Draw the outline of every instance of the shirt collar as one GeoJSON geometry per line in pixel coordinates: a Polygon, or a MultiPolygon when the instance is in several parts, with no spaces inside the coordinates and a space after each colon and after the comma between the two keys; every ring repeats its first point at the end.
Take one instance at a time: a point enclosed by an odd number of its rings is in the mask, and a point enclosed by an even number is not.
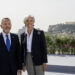
{"type": "Polygon", "coordinates": [[[10,33],[6,34],[7,33],[2,32],[4,38],[5,37],[6,37],[7,34],[9,38],[10,38],[10,33]]]}
{"type": "MultiPolygon", "coordinates": [[[[25,34],[29,35],[26,27],[25,34]]],[[[32,31],[30,35],[32,35],[34,30],[33,28],[32,31]]]]}

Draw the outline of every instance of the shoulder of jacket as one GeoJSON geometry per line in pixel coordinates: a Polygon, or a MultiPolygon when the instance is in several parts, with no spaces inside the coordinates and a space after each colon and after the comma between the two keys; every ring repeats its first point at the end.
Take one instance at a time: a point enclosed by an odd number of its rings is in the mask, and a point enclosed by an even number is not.
{"type": "Polygon", "coordinates": [[[25,32],[24,32],[19,36],[22,38],[26,37],[25,36],[25,32]]]}
{"type": "Polygon", "coordinates": [[[14,33],[10,33],[12,36],[17,37],[18,35],[14,33]]]}
{"type": "Polygon", "coordinates": [[[25,34],[26,33],[22,33],[21,36],[24,36],[25,34]]]}
{"type": "Polygon", "coordinates": [[[37,34],[40,35],[44,32],[41,30],[37,30],[37,34]]]}
{"type": "Polygon", "coordinates": [[[17,34],[11,33],[10,33],[12,38],[19,38],[17,34]]]}

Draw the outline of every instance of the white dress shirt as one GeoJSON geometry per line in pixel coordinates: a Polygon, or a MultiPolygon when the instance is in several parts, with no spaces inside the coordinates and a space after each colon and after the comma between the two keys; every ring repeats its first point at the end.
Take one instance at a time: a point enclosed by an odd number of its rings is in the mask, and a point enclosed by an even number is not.
{"type": "Polygon", "coordinates": [[[3,38],[6,45],[6,36],[7,34],[10,41],[10,46],[11,44],[11,38],[10,33],[6,34],[3,32],[2,31],[3,38]]]}
{"type": "Polygon", "coordinates": [[[28,33],[26,28],[25,34],[26,32],[27,36],[27,52],[31,52],[32,43],[33,31],[33,29],[30,35],[28,33]]]}

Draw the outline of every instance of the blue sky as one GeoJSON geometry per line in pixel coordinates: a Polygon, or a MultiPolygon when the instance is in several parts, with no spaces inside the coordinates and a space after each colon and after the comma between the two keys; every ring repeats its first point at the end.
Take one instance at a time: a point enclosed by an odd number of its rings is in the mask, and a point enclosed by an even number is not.
{"type": "MultiPolygon", "coordinates": [[[[46,31],[48,30],[48,26],[51,25],[59,23],[62,23],[70,21],[75,21],[75,0],[0,0],[0,21],[1,23],[1,19],[5,17],[9,17],[11,19],[12,23],[12,28],[11,32],[15,32],[15,33],[24,26],[23,21],[24,17],[31,14],[32,15],[35,17],[35,22],[36,20],[35,25],[36,26],[34,27],[39,28],[43,30],[46,31]]],[[[0,30],[1,32],[1,28],[0,30]]]]}

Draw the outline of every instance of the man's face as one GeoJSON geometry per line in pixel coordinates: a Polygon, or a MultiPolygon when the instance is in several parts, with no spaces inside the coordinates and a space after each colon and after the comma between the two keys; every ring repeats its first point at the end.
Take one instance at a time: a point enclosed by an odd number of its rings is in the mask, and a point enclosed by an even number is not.
{"type": "Polygon", "coordinates": [[[27,29],[32,30],[33,28],[34,22],[32,18],[30,17],[29,16],[27,20],[26,20],[25,24],[27,28],[27,29]]]}
{"type": "Polygon", "coordinates": [[[11,23],[8,19],[4,19],[2,22],[1,28],[2,28],[4,33],[8,34],[10,31],[11,27],[11,23]]]}

